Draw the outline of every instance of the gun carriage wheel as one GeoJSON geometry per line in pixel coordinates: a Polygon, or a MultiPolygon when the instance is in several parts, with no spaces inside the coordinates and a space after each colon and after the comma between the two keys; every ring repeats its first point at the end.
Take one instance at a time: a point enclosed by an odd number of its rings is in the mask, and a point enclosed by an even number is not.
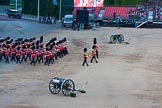
{"type": "Polygon", "coordinates": [[[73,92],[75,89],[75,85],[73,80],[69,79],[68,79],[64,81],[61,88],[62,88],[62,92],[65,96],[69,96],[71,92],[73,92]]]}
{"type": "Polygon", "coordinates": [[[61,90],[61,81],[60,83],[58,79],[60,78],[54,77],[56,78],[52,78],[49,83],[49,89],[52,94],[58,94],[61,90]],[[58,81],[58,82],[57,83],[57,81],[58,81]]]}
{"type": "Polygon", "coordinates": [[[111,35],[110,40],[110,42],[114,43],[119,42],[117,43],[122,43],[124,40],[124,36],[122,34],[118,34],[116,35],[111,35]]]}

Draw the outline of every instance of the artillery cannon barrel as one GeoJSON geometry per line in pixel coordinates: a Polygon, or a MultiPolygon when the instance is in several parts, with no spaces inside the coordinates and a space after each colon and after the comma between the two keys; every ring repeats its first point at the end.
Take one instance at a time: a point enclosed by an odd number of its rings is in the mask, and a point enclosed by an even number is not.
{"type": "Polygon", "coordinates": [[[52,79],[52,82],[57,83],[59,84],[60,82],[60,80],[54,79],[52,79]]]}

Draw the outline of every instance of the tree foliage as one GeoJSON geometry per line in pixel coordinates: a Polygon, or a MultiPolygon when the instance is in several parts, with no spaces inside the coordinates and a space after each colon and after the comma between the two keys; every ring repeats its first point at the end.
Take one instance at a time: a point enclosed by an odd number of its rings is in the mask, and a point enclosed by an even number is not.
{"type": "Polygon", "coordinates": [[[0,5],[9,5],[9,0],[0,0],[0,5]]]}
{"type": "MultiPolygon", "coordinates": [[[[54,5],[53,4],[53,0],[40,0],[40,16],[53,16],[57,17],[59,16],[59,12],[60,6],[59,8],[60,0],[57,0],[58,6],[54,5]]],[[[38,7],[38,0],[24,0],[22,1],[23,3],[23,13],[28,14],[37,15],[38,7]]],[[[69,13],[71,13],[73,9],[73,0],[62,0],[62,15],[69,13]]]]}
{"type": "Polygon", "coordinates": [[[146,0],[104,0],[104,5],[107,6],[111,5],[116,6],[135,6],[139,4],[140,4],[144,3],[142,2],[146,0]]]}

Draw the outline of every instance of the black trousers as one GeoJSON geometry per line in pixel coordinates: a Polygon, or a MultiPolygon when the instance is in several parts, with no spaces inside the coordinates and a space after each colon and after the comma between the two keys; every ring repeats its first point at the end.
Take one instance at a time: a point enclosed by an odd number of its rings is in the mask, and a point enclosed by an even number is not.
{"type": "Polygon", "coordinates": [[[32,65],[33,63],[35,67],[36,63],[36,62],[35,58],[32,58],[32,59],[30,63],[32,65]]]}
{"type": "Polygon", "coordinates": [[[43,64],[44,63],[44,59],[43,56],[40,56],[38,61],[40,64],[41,60],[43,64]]]}
{"type": "Polygon", "coordinates": [[[19,63],[21,64],[20,58],[18,57],[16,57],[16,63],[20,62],[19,63]]]}
{"type": "Polygon", "coordinates": [[[6,58],[5,62],[8,63],[9,63],[9,57],[8,56],[4,57],[6,58]]]}
{"type": "Polygon", "coordinates": [[[57,53],[53,56],[55,56],[55,60],[57,60],[58,53],[57,55],[57,53]]]}
{"type": "Polygon", "coordinates": [[[89,61],[92,63],[94,58],[95,62],[96,61],[97,64],[98,62],[96,58],[96,56],[92,56],[91,60],[89,61]]]}
{"type": "Polygon", "coordinates": [[[2,59],[2,54],[0,54],[0,62],[2,59]]]}
{"type": "Polygon", "coordinates": [[[97,49],[96,51],[96,55],[97,59],[99,58],[97,49]]]}
{"type": "Polygon", "coordinates": [[[54,57],[50,58],[50,63],[53,64],[54,62],[54,57]]]}
{"type": "Polygon", "coordinates": [[[49,67],[50,61],[50,59],[46,59],[44,65],[46,65],[46,63],[49,67]]]}
{"type": "Polygon", "coordinates": [[[84,59],[82,66],[84,66],[85,62],[86,63],[88,67],[87,59],[84,59]]]}
{"type": "Polygon", "coordinates": [[[15,62],[16,60],[16,56],[14,55],[12,55],[10,61],[14,60],[15,62]]]}
{"type": "Polygon", "coordinates": [[[22,56],[21,62],[25,61],[26,63],[26,59],[25,56],[22,56]]]}
{"type": "Polygon", "coordinates": [[[25,60],[27,61],[28,57],[31,62],[31,55],[27,55],[25,60]]]}
{"type": "Polygon", "coordinates": [[[36,60],[36,64],[38,62],[40,65],[40,56],[37,56],[36,60]]]}

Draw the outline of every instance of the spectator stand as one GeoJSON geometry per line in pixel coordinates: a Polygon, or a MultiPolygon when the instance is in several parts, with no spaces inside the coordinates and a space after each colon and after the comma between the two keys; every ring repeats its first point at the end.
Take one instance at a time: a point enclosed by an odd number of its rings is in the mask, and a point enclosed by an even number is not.
{"type": "MultiPolygon", "coordinates": [[[[158,6],[160,5],[155,5],[155,3],[150,6],[151,5],[138,5],[135,7],[131,7],[123,6],[125,7],[113,6],[102,7],[92,8],[87,8],[90,10],[93,10],[93,15],[96,17],[94,17],[95,22],[99,22],[99,25],[102,26],[117,26],[117,16],[120,16],[121,18],[121,26],[124,27],[137,27],[135,28],[142,27],[144,25],[148,25],[148,24],[152,26],[156,25],[156,27],[158,27],[162,26],[162,7],[158,6]]],[[[73,13],[74,16],[76,16],[76,10],[79,9],[83,9],[79,7],[75,7],[73,13]]],[[[92,14],[91,11],[89,11],[90,16],[92,14]]]]}

